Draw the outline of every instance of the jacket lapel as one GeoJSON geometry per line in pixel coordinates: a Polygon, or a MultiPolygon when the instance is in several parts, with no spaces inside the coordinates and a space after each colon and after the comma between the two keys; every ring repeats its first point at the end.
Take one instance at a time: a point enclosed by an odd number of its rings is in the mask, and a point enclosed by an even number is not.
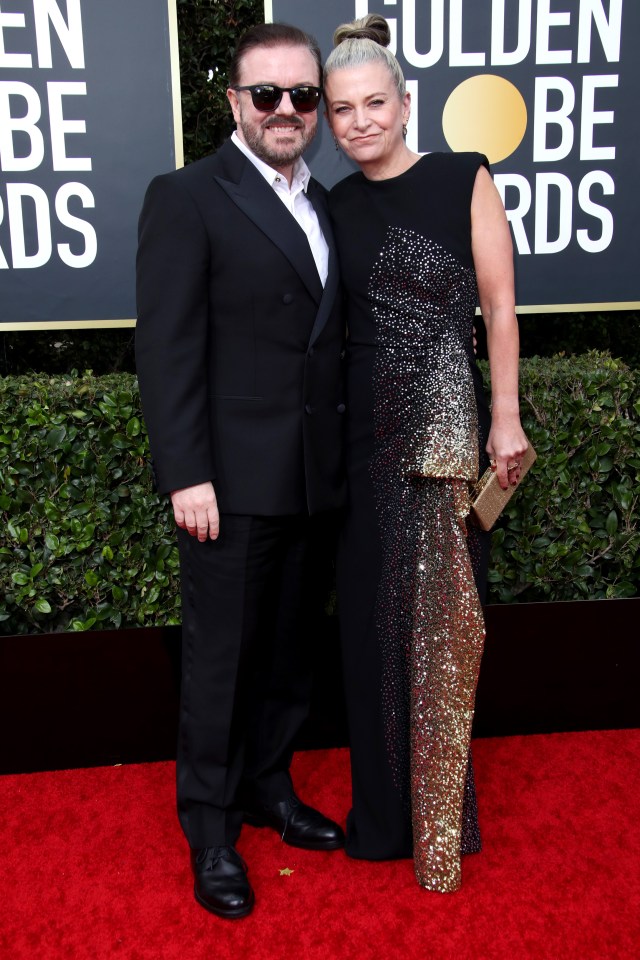
{"type": "Polygon", "coordinates": [[[306,194],[315,209],[323,233],[329,249],[328,273],[319,307],[309,341],[310,347],[317,340],[328,319],[334,305],[339,285],[339,276],[337,252],[332,229],[325,192],[312,177],[306,194]]]}
{"type": "Polygon", "coordinates": [[[213,175],[216,181],[238,207],[283,253],[300,276],[312,297],[319,304],[323,298],[323,288],[306,235],[302,229],[261,175],[236,147],[230,142],[223,146],[216,156],[224,160],[224,175],[213,175]]]}

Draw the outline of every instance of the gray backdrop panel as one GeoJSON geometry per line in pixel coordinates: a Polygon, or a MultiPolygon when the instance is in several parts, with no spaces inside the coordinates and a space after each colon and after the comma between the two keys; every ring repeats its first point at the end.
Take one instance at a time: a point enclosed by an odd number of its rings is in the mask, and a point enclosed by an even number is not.
{"type": "MultiPolygon", "coordinates": [[[[517,300],[520,306],[548,305],[549,309],[574,304],[640,305],[640,273],[637,268],[638,246],[636,226],[640,218],[640,192],[637,188],[637,149],[640,138],[640,72],[637,68],[637,51],[640,40],[640,3],[623,2],[620,62],[607,62],[597,29],[592,25],[591,62],[577,64],[575,50],[580,3],[557,4],[551,12],[569,14],[570,25],[552,26],[549,32],[551,49],[572,49],[572,64],[536,64],[535,50],[537,3],[532,3],[532,39],[530,52],[522,63],[511,66],[491,66],[488,55],[485,67],[450,67],[448,61],[450,0],[445,0],[445,54],[434,66],[420,70],[408,63],[399,44],[398,57],[407,79],[419,81],[418,115],[419,151],[449,150],[442,128],[442,111],[449,95],[464,79],[486,73],[501,75],[517,87],[527,104],[528,126],[522,142],[511,156],[493,165],[493,174],[520,174],[534,184],[536,173],[557,172],[569,177],[573,187],[572,239],[566,249],[554,254],[516,254],[517,300]],[[533,125],[535,77],[558,76],[570,80],[576,91],[576,108],[571,116],[575,127],[575,144],[567,158],[556,162],[533,162],[533,125]],[[575,231],[586,227],[596,237],[600,231],[599,222],[580,211],[576,195],[583,176],[594,168],[610,174],[615,182],[615,195],[603,197],[596,188],[592,199],[610,210],[615,224],[612,243],[601,253],[587,253],[578,244],[575,231]],[[581,92],[583,75],[618,74],[618,87],[596,91],[596,110],[614,112],[613,124],[595,124],[594,145],[616,147],[616,159],[587,161],[579,159],[581,92]]],[[[323,0],[323,4],[301,3],[297,0],[273,0],[273,20],[294,23],[317,36],[325,59],[331,49],[333,29],[355,16],[355,0],[323,0]]],[[[490,51],[492,0],[469,0],[463,4],[462,47],[463,51],[490,51]]],[[[352,171],[352,165],[337,152],[324,122],[322,132],[308,157],[313,174],[328,187],[352,171]]],[[[416,0],[416,48],[421,52],[430,50],[431,0],[416,0]]],[[[370,1],[370,10],[396,20],[400,37],[408,3],[402,0],[370,1]]],[[[521,3],[506,3],[506,50],[515,48],[516,20],[521,3]]],[[[559,204],[553,188],[550,195],[547,232],[549,239],[558,236],[559,204]]],[[[524,218],[524,226],[533,249],[534,206],[524,218]]],[[[548,132],[547,146],[553,146],[559,130],[551,125],[548,132]]],[[[560,106],[551,99],[550,109],[560,106]]],[[[606,14],[610,5],[605,1],[603,8],[606,14]]]]}
{"type": "MultiPolygon", "coordinates": [[[[169,42],[168,3],[157,0],[114,0],[82,3],[85,69],[72,69],[54,35],[52,69],[37,69],[32,3],[13,0],[3,3],[3,13],[24,12],[26,19],[25,29],[4,30],[6,52],[33,53],[34,70],[0,69],[0,80],[18,80],[35,88],[41,99],[43,114],[40,126],[45,137],[45,158],[38,170],[3,172],[0,192],[6,214],[0,226],[0,247],[11,265],[9,226],[6,211],[6,183],[23,182],[39,185],[48,196],[51,213],[54,254],[46,265],[41,267],[1,270],[0,322],[9,323],[129,319],[135,316],[134,271],[137,219],[146,187],[153,175],[176,167],[169,42]],[[54,172],[48,130],[47,81],[86,81],[87,96],[64,98],[64,113],[70,119],[86,119],[86,134],[67,135],[67,155],[92,158],[92,170],[54,172]],[[58,223],[53,208],[55,195],[61,184],[71,181],[87,184],[95,199],[95,209],[82,210],[79,202],[69,207],[75,215],[94,224],[98,238],[98,256],[90,266],[79,269],[66,266],[55,253],[56,243],[70,243],[75,254],[83,251],[83,238],[58,223]]],[[[38,249],[33,202],[24,203],[27,254],[38,249]]],[[[15,116],[25,111],[22,102],[11,108],[15,116]]],[[[28,153],[24,134],[20,154],[28,153]]]]}

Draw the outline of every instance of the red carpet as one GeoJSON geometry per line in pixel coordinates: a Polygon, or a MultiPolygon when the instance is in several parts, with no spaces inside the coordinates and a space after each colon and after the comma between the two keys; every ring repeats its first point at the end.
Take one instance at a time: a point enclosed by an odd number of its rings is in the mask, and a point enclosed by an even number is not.
{"type": "MultiPolygon", "coordinates": [[[[174,812],[174,766],[168,763],[0,777],[2,871],[0,875],[0,955],[7,960],[99,960],[116,957],[125,960],[273,960],[316,960],[386,958],[430,960],[638,960],[640,952],[640,731],[604,732],[478,740],[474,749],[485,851],[464,860],[462,891],[448,896],[419,890],[409,861],[370,864],[348,860],[343,853],[309,853],[286,848],[272,831],[244,828],[240,849],[248,862],[258,904],[249,919],[221,921],[202,910],[193,899],[187,852],[174,812]]],[[[297,755],[293,774],[301,796],[343,822],[348,806],[348,752],[320,751],[297,755]]]]}

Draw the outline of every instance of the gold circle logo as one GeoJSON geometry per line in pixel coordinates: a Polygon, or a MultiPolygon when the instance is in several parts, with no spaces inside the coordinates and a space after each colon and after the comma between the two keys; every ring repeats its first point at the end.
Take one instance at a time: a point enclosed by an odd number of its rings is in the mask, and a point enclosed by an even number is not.
{"type": "Polygon", "coordinates": [[[511,155],[518,147],[524,136],[527,124],[527,108],[521,93],[512,83],[502,77],[483,73],[465,80],[452,91],[445,105],[442,122],[445,139],[453,151],[478,151],[485,154],[491,163],[496,163],[511,155]]]}

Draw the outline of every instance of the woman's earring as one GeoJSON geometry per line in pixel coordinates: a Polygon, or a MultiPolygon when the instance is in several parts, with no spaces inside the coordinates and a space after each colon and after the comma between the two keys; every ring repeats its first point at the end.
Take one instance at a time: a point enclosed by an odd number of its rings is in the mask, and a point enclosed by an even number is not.
{"type": "Polygon", "coordinates": [[[405,138],[406,140],[408,130],[407,123],[408,122],[403,122],[402,128],[403,138],[405,138]]]}
{"type": "Polygon", "coordinates": [[[339,143],[337,138],[334,134],[335,151],[339,151],[339,143]]]}

